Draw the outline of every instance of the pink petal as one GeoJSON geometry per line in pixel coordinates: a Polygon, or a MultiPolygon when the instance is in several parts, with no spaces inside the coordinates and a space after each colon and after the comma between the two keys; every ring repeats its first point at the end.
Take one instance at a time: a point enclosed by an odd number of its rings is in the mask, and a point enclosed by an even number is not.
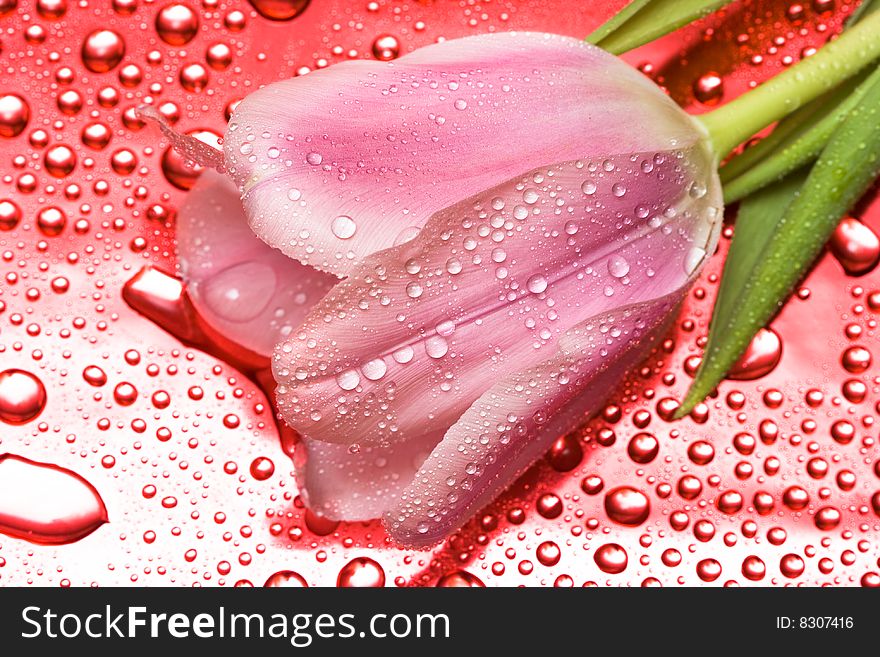
{"type": "Polygon", "coordinates": [[[553,357],[561,336],[592,316],[683,290],[707,253],[712,253],[720,224],[720,189],[708,152],[697,146],[686,152],[615,156],[542,168],[436,214],[414,241],[372,256],[315,307],[295,335],[279,344],[273,359],[279,409],[290,426],[316,440],[361,445],[387,445],[448,429],[494,382],[553,357]]]}
{"type": "Polygon", "coordinates": [[[300,324],[308,311],[338,281],[335,277],[296,262],[259,240],[248,227],[235,186],[227,177],[207,169],[189,193],[178,215],[176,235],[181,273],[187,284],[187,292],[202,319],[225,337],[259,354],[269,355],[276,343],[300,324]]]}
{"type": "Polygon", "coordinates": [[[301,492],[309,508],[333,520],[365,520],[378,517],[398,500],[403,490],[412,480],[415,473],[443,436],[438,433],[419,436],[413,440],[391,446],[368,446],[352,451],[348,445],[334,444],[303,437],[295,452],[297,482],[302,483],[301,492]]]}
{"type": "Polygon", "coordinates": [[[641,361],[656,338],[660,335],[682,295],[679,291],[665,297],[615,310],[589,319],[570,331],[560,340],[557,354],[543,363],[517,372],[495,384],[478,399],[446,434],[384,517],[386,528],[395,541],[407,547],[426,547],[437,542],[454,531],[508,486],[560,436],[574,429],[596,411],[626,372],[641,361]]]}
{"type": "Polygon", "coordinates": [[[262,239],[299,261],[344,276],[369,254],[413,238],[432,213],[538,167],[600,155],[663,151],[692,146],[701,135],[691,120],[649,80],[613,56],[573,38],[534,33],[501,33],[454,40],[422,48],[391,63],[350,61],[266,87],[246,97],[236,109],[223,141],[228,171],[243,190],[243,202],[252,228],[262,239]]]}

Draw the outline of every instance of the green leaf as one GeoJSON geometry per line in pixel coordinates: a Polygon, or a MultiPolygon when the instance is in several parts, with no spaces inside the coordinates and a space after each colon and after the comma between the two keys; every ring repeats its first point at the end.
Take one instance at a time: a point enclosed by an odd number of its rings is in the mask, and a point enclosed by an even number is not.
{"type": "Polygon", "coordinates": [[[875,0],[864,0],[852,13],[847,20],[845,25],[848,27],[873,12],[880,8],[880,3],[875,0]]]}
{"type": "Polygon", "coordinates": [[[724,175],[725,166],[721,171],[725,202],[732,203],[782,178],[793,171],[815,160],[822,151],[838,125],[861,101],[868,88],[880,79],[880,66],[868,76],[863,75],[846,82],[834,91],[806,106],[802,110],[810,109],[815,103],[820,105],[802,119],[799,112],[785,120],[770,136],[732,161],[731,165],[739,159],[747,159],[737,167],[741,168],[753,160],[752,164],[736,177],[730,180],[730,174],[724,175]],[[744,158],[749,151],[756,151],[751,158],[744,158]],[[782,135],[775,136],[782,127],[782,135]]]}
{"type": "Polygon", "coordinates": [[[780,121],[770,134],[732,158],[720,168],[719,173],[722,183],[726,185],[760,165],[763,160],[776,154],[778,150],[795,142],[815,123],[829,114],[856,86],[851,80],[846,80],[841,86],[817,98],[780,121]]]}
{"type": "Polygon", "coordinates": [[[807,171],[803,170],[790,175],[783,180],[750,196],[741,204],[737,214],[734,234],[726,260],[710,326],[710,340],[719,336],[716,327],[727,325],[740,307],[739,298],[755,268],[761,255],[761,249],[754,246],[769,242],[785,210],[802,186],[807,177],[807,171]]]}
{"type": "MultiPolygon", "coordinates": [[[[724,186],[726,203],[731,203],[741,199],[808,163],[814,161],[826,144],[838,122],[854,107],[871,83],[866,72],[844,82],[837,88],[812,101],[780,121],[772,133],[725,164],[718,173],[724,186]]],[[[845,28],[851,27],[880,8],[880,0],[864,0],[846,21],[845,28]]]]}
{"type": "Polygon", "coordinates": [[[683,26],[707,15],[728,4],[734,0],[634,0],[588,37],[587,41],[601,47],[609,52],[618,55],[638,47],[674,31],[683,26]]]}
{"type": "MultiPolygon", "coordinates": [[[[784,206],[785,194],[770,187],[764,194],[774,194],[775,208],[786,207],[767,235],[763,234],[766,228],[756,228],[754,218],[747,224],[745,246],[729,256],[735,260],[725,267],[737,272],[733,280],[727,283],[726,300],[719,318],[713,318],[701,366],[676,416],[686,415],[715,388],[746,348],[754,335],[772,319],[794,287],[821,251],[827,239],[841,218],[864,193],[880,172],[880,79],[867,89],[861,102],[840,122],[804,183],[784,206]],[[764,243],[750,243],[749,232],[753,239],[765,238],[764,243]]],[[[765,208],[771,208],[768,195],[765,208]]]]}
{"type": "Polygon", "coordinates": [[[588,36],[585,40],[589,43],[596,45],[616,30],[653,0],[633,0],[624,7],[608,20],[588,36]]]}

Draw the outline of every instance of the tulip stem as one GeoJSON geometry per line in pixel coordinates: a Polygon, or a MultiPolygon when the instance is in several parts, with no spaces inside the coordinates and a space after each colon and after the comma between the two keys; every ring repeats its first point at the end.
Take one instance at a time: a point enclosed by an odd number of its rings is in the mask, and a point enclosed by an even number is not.
{"type": "Polygon", "coordinates": [[[817,52],[759,86],[717,109],[697,117],[710,134],[716,155],[720,160],[740,144],[771,124],[780,120],[857,73],[880,56],[880,12],[873,12],[817,52]]]}

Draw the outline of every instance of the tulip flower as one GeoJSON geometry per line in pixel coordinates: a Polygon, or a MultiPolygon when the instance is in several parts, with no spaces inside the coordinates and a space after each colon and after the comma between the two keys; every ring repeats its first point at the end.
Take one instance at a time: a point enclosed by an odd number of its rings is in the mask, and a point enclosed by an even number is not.
{"type": "MultiPolygon", "coordinates": [[[[237,183],[248,224],[262,242],[244,238],[241,207],[231,198],[202,213],[212,221],[209,232],[198,226],[180,241],[185,276],[218,322],[240,330],[255,349],[277,340],[272,359],[280,415],[304,437],[295,459],[301,490],[310,508],[332,519],[359,520],[382,517],[390,536],[401,545],[426,547],[446,537],[507,486],[557,439],[594,413],[629,369],[641,361],[667,325],[718,240],[723,212],[716,136],[672,101],[648,79],[599,48],[564,36],[507,33],[474,37],[427,46],[390,63],[351,61],[261,89],[239,103],[224,136],[223,156],[189,139],[172,137],[194,158],[222,169],[237,183]]],[[[725,150],[737,144],[735,132],[721,135],[725,150]]]]}

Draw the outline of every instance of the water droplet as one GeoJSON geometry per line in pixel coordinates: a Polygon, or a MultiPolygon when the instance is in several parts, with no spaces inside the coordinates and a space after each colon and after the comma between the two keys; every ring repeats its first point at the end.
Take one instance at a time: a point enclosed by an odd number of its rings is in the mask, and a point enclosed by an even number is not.
{"type": "Polygon", "coordinates": [[[0,136],[7,138],[16,137],[26,128],[30,117],[30,109],[28,104],[21,96],[14,94],[5,94],[0,97],[0,136]]]}
{"type": "Polygon", "coordinates": [[[551,447],[547,455],[547,459],[553,469],[559,472],[569,472],[579,465],[583,457],[583,450],[581,446],[579,438],[576,434],[572,433],[561,437],[556,440],[551,447]]]}
{"type": "Polygon", "coordinates": [[[250,473],[253,478],[259,481],[263,481],[270,478],[274,474],[275,468],[273,461],[266,457],[261,456],[254,459],[250,466],[250,473]]]}
{"type": "Polygon", "coordinates": [[[41,17],[48,20],[56,20],[64,16],[67,9],[67,0],[38,0],[37,5],[37,10],[41,17]]]}
{"type": "Polygon", "coordinates": [[[563,504],[561,499],[556,495],[552,493],[545,493],[539,497],[536,503],[536,507],[539,514],[546,519],[554,519],[560,516],[563,510],[563,504]]]}
{"type": "Polygon", "coordinates": [[[261,16],[270,20],[277,21],[286,21],[291,20],[303,12],[309,4],[310,0],[249,0],[250,3],[261,16]]]}
{"type": "Polygon", "coordinates": [[[442,576],[437,582],[436,587],[445,588],[481,588],[485,587],[484,583],[476,576],[464,570],[456,570],[442,576]]]}
{"type": "Polygon", "coordinates": [[[208,307],[221,317],[230,321],[242,323],[252,320],[266,310],[272,300],[276,290],[278,281],[275,271],[270,265],[255,261],[246,261],[232,266],[212,276],[203,282],[201,289],[201,295],[208,307]]]}
{"type": "Polygon", "coordinates": [[[47,399],[46,389],[41,381],[34,375],[29,372],[18,369],[8,369],[0,373],[0,420],[8,424],[18,425],[26,423],[34,419],[44,410],[47,399]]]}
{"type": "Polygon", "coordinates": [[[131,384],[127,382],[121,382],[115,386],[113,394],[114,398],[119,405],[124,406],[130,406],[137,400],[138,392],[136,388],[131,384]]]}
{"type": "Polygon", "coordinates": [[[398,40],[395,36],[388,34],[383,34],[376,37],[372,45],[371,49],[374,57],[381,61],[389,61],[398,57],[400,50],[400,44],[398,40]]]}
{"type": "Polygon", "coordinates": [[[95,365],[90,365],[85,368],[83,372],[83,379],[90,385],[94,387],[100,387],[106,384],[107,380],[107,375],[101,368],[95,365]]]}
{"type": "Polygon", "coordinates": [[[722,566],[717,560],[709,558],[698,562],[696,569],[697,574],[700,579],[706,582],[711,582],[716,580],[722,574],[722,566]]]}
{"type": "Polygon", "coordinates": [[[864,275],[874,269],[880,260],[880,237],[867,225],[850,216],[842,220],[832,234],[828,242],[830,250],[847,273],[852,276],[864,275]]]}
{"type": "Polygon", "coordinates": [[[0,455],[0,533],[44,545],[58,545],[74,542],[90,534],[108,520],[106,508],[96,489],[78,474],[55,465],[35,462],[25,458],[9,454],[0,455]]]}
{"type": "Polygon", "coordinates": [[[627,486],[620,486],[607,492],[604,501],[605,510],[609,518],[613,521],[626,526],[637,526],[643,524],[648,518],[650,511],[650,503],[646,495],[637,489],[627,486]]]}
{"type": "Polygon", "coordinates": [[[688,451],[688,455],[692,462],[698,465],[706,465],[712,461],[715,455],[715,450],[711,443],[704,441],[696,441],[689,446],[688,451]]]}
{"type": "Polygon", "coordinates": [[[174,46],[181,46],[192,40],[196,34],[199,26],[198,17],[192,9],[184,4],[175,3],[164,6],[157,15],[155,23],[157,33],[164,42],[174,46]]]}
{"type": "Polygon", "coordinates": [[[385,573],[379,563],[368,557],[358,557],[353,559],[340,570],[337,580],[337,586],[344,588],[379,588],[385,586],[385,573]]]}
{"type": "Polygon", "coordinates": [[[547,289],[548,284],[547,280],[544,276],[536,274],[530,277],[527,281],[527,289],[534,294],[539,294],[543,292],[547,289]]]}
{"type": "Polygon", "coordinates": [[[630,270],[630,266],[626,259],[618,255],[612,255],[608,260],[607,265],[609,273],[616,278],[622,278],[628,274],[630,270]]]}
{"type": "Polygon", "coordinates": [[[641,432],[635,435],[628,444],[627,449],[627,453],[634,462],[641,464],[645,464],[649,463],[655,459],[659,451],[659,442],[653,434],[641,432]]]}
{"type": "Polygon", "coordinates": [[[618,574],[622,572],[626,569],[628,562],[628,555],[624,548],[618,544],[612,543],[601,545],[594,554],[594,560],[598,567],[604,572],[610,574],[618,574]]]}
{"type": "Polygon", "coordinates": [[[203,90],[207,87],[210,78],[208,70],[199,63],[192,63],[185,66],[180,70],[179,79],[182,87],[186,90],[192,92],[199,92],[203,90]]]}
{"type": "Polygon", "coordinates": [[[0,201],[0,231],[9,231],[14,229],[20,222],[22,215],[21,208],[13,201],[8,199],[4,199],[0,201]]]}
{"type": "Polygon", "coordinates": [[[536,555],[539,562],[543,565],[549,567],[556,565],[560,561],[561,553],[559,546],[554,541],[545,541],[540,544],[536,551],[536,555]]]}
{"type": "Polygon", "coordinates": [[[849,372],[853,374],[858,374],[866,371],[871,366],[872,360],[872,355],[867,349],[861,346],[854,346],[847,349],[843,354],[841,361],[844,368],[849,372]]]}
{"type": "Polygon", "coordinates": [[[97,73],[105,73],[116,67],[121,61],[126,51],[125,43],[121,36],[112,30],[100,29],[92,32],[88,35],[83,43],[81,54],[84,65],[91,71],[97,73]]]}
{"type": "Polygon", "coordinates": [[[759,557],[752,555],[745,558],[742,565],[742,572],[743,576],[752,581],[759,581],[763,579],[766,573],[766,565],[759,557]]]}
{"type": "Polygon", "coordinates": [[[441,358],[447,354],[449,349],[448,342],[442,336],[436,335],[428,338],[425,342],[425,350],[428,356],[436,359],[441,358]]]}
{"type": "Polygon", "coordinates": [[[353,219],[348,216],[343,215],[335,218],[332,223],[332,231],[335,236],[340,239],[349,239],[355,234],[357,226],[353,219]]]}
{"type": "Polygon", "coordinates": [[[338,375],[336,379],[337,383],[341,389],[348,391],[353,390],[360,384],[360,377],[357,371],[352,369],[343,372],[338,375]]]}
{"type": "MultiPolygon", "coordinates": [[[[191,158],[170,145],[163,154],[161,162],[162,170],[165,177],[170,183],[179,189],[188,190],[193,187],[203,167],[191,162],[191,158]]],[[[186,135],[217,149],[220,136],[213,131],[201,129],[187,131],[186,135]]]]}
{"type": "Polygon", "coordinates": [[[46,151],[44,158],[44,164],[47,172],[51,175],[57,178],[62,178],[67,176],[74,171],[77,162],[77,158],[73,150],[68,145],[60,144],[53,147],[46,151]]]}
{"type": "Polygon", "coordinates": [[[307,509],[305,516],[305,523],[310,532],[318,536],[327,536],[335,532],[341,522],[314,513],[311,509],[307,509]]]}
{"type": "Polygon", "coordinates": [[[298,572],[287,570],[273,573],[264,583],[264,587],[269,588],[304,588],[308,587],[306,580],[298,572]]]}
{"type": "Polygon", "coordinates": [[[722,78],[718,73],[710,71],[699,77],[693,84],[693,90],[695,98],[700,102],[706,105],[717,105],[723,96],[724,91],[722,78]]]}
{"type": "Polygon", "coordinates": [[[771,329],[760,329],[750,342],[746,350],[728,372],[727,378],[734,380],[753,380],[765,376],[774,370],[781,358],[782,352],[782,342],[777,333],[771,329]]]}
{"type": "Polygon", "coordinates": [[[38,213],[37,218],[37,225],[39,230],[45,235],[51,237],[58,236],[63,230],[66,224],[67,218],[65,213],[60,209],[54,206],[43,207],[38,213]]]}

